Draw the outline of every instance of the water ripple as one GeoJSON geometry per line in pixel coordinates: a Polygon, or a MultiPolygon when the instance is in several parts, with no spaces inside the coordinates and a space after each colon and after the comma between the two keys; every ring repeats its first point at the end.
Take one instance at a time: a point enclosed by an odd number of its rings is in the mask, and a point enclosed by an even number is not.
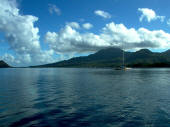
{"type": "Polygon", "coordinates": [[[1,83],[0,88],[0,126],[19,127],[81,127],[145,127],[169,127],[170,125],[170,83],[169,77],[170,73],[170,69],[133,69],[125,72],[123,71],[117,71],[110,69],[78,69],[66,68],[68,69],[60,68],[50,68],[48,69],[6,69],[0,70],[0,79],[1,83]]]}

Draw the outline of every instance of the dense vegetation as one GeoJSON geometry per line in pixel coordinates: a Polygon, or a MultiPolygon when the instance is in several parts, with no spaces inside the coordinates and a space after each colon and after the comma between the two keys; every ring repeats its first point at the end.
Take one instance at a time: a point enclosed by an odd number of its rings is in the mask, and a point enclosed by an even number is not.
{"type": "MultiPolygon", "coordinates": [[[[58,62],[44,65],[36,66],[31,66],[34,67],[112,67],[121,66],[122,64],[122,50],[117,48],[106,48],[108,49],[103,49],[95,53],[88,56],[79,57],[71,58],[71,59],[58,62]]],[[[141,49],[141,50],[134,52],[125,52],[125,60],[126,66],[133,67],[170,67],[170,50],[165,51],[167,52],[157,53],[151,52],[150,50],[146,49],[141,49]]]]}

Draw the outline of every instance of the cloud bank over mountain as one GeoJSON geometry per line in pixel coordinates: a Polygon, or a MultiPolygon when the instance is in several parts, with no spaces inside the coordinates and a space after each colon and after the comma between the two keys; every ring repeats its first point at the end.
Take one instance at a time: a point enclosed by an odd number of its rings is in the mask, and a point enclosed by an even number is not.
{"type": "MultiPolygon", "coordinates": [[[[170,34],[162,30],[150,30],[142,27],[137,29],[135,28],[129,28],[122,23],[118,24],[114,22],[106,23],[99,31],[95,33],[90,30],[96,26],[88,22],[84,23],[74,22],[66,22],[64,26],[60,30],[52,31],[47,31],[44,38],[45,45],[48,45],[48,49],[44,50],[42,47],[42,42],[40,42],[39,28],[34,24],[38,21],[38,17],[31,15],[27,15],[21,14],[19,9],[18,9],[16,1],[8,0],[0,0],[0,31],[3,33],[5,40],[9,47],[9,50],[14,53],[6,53],[2,56],[0,56],[0,59],[6,60],[9,63],[13,65],[30,65],[50,63],[59,60],[65,55],[70,55],[85,53],[94,52],[103,48],[110,47],[118,47],[126,49],[156,48],[170,48],[170,34]],[[55,58],[56,53],[60,58],[55,58]]],[[[164,17],[156,15],[156,14],[153,10],[144,8],[137,9],[142,13],[140,20],[141,21],[145,19],[149,22],[153,20],[159,19],[163,21],[164,17]]],[[[107,19],[111,18],[110,14],[101,10],[96,10],[95,14],[107,19]]],[[[57,13],[54,6],[50,5],[51,13],[57,13]]]]}
{"type": "Polygon", "coordinates": [[[96,34],[88,32],[86,33],[81,33],[73,27],[72,26],[67,24],[67,25],[58,32],[47,32],[45,37],[45,41],[49,44],[50,48],[54,50],[56,52],[64,53],[77,52],[86,52],[99,50],[99,49],[113,46],[122,48],[122,46],[126,49],[130,49],[151,48],[165,48],[170,46],[169,44],[170,40],[170,34],[165,32],[161,30],[150,31],[150,30],[143,28],[136,29],[132,28],[127,28],[125,25],[121,24],[116,24],[113,22],[110,23],[105,25],[104,29],[103,27],[100,34],[96,34]]]}

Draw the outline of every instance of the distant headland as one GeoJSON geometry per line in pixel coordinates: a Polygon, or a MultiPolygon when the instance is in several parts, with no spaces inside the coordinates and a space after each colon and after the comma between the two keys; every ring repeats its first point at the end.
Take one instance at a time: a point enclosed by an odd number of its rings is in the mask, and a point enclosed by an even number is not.
{"type": "Polygon", "coordinates": [[[7,68],[12,67],[10,66],[2,60],[0,60],[0,68],[7,68]]]}

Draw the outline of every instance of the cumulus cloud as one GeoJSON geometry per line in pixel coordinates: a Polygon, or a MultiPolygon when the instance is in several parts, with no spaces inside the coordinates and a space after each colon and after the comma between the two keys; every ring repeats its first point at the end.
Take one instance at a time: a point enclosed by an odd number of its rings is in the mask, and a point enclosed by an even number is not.
{"type": "Polygon", "coordinates": [[[97,47],[96,48],[98,41],[99,43],[99,45],[104,46],[106,45],[101,43],[101,41],[102,41],[99,36],[92,33],[80,34],[79,32],[67,25],[66,24],[65,28],[61,29],[58,33],[52,32],[47,32],[45,37],[45,41],[49,44],[50,48],[57,52],[58,53],[65,53],[78,52],[95,51],[97,47]]]}
{"type": "Polygon", "coordinates": [[[137,49],[144,48],[166,48],[170,47],[170,34],[165,32],[161,30],[150,31],[150,30],[143,28],[136,29],[132,28],[128,28],[122,24],[116,24],[112,22],[108,24],[103,28],[102,29],[100,34],[88,33],[81,33],[75,29],[67,25],[58,32],[47,32],[45,38],[45,43],[46,41],[49,45],[51,49],[58,53],[78,53],[96,51],[103,48],[110,47],[122,47],[122,44],[123,45],[125,49],[134,49],[139,48],[137,49]]]}
{"type": "MultiPolygon", "coordinates": [[[[38,63],[37,64],[42,62],[41,57],[43,57],[44,53],[45,52],[41,50],[41,48],[39,40],[40,37],[38,33],[39,31],[39,29],[33,25],[37,20],[38,22],[38,18],[34,16],[30,15],[22,15],[19,13],[19,9],[16,6],[16,2],[13,0],[14,1],[8,0],[0,0],[0,25],[0,30],[5,36],[6,41],[8,44],[11,50],[15,52],[16,56],[16,61],[21,61],[18,63],[26,63],[28,64],[36,61],[38,63]]],[[[48,57],[46,52],[46,54],[47,58],[49,58],[51,54],[49,52],[49,56],[48,57]]],[[[46,62],[49,62],[51,59],[46,59],[46,62]]],[[[10,56],[11,60],[15,57],[10,56]]],[[[7,55],[5,55],[4,58],[7,58],[7,55]]],[[[9,55],[8,53],[8,57],[9,59],[9,55]]]]}
{"type": "MultiPolygon", "coordinates": [[[[133,28],[128,28],[123,24],[116,24],[113,22],[107,24],[102,28],[98,34],[93,33],[89,32],[82,33],[79,23],[73,22],[66,23],[66,25],[58,31],[48,31],[45,36],[45,43],[49,45],[49,50],[42,50],[39,39],[40,38],[39,33],[39,29],[35,26],[35,22],[39,21],[37,17],[30,15],[21,15],[18,9],[14,0],[0,0],[0,31],[3,33],[5,41],[3,43],[7,42],[10,49],[15,53],[11,54],[7,53],[0,57],[2,59],[6,60],[7,62],[22,65],[41,64],[54,62],[53,54],[55,53],[59,54],[63,58],[70,56],[74,56],[75,53],[85,53],[94,52],[100,49],[108,47],[122,47],[122,44],[125,49],[156,48],[170,48],[170,34],[165,32],[162,30],[157,30],[151,31],[145,28],[141,28],[137,29],[133,28]]],[[[92,26],[90,23],[86,23],[81,26],[86,29],[90,29],[92,26]]],[[[152,18],[147,21],[154,20],[152,18]]]]}
{"type": "Polygon", "coordinates": [[[154,10],[146,8],[138,8],[138,11],[142,13],[142,15],[141,15],[139,20],[142,21],[145,19],[147,20],[145,21],[151,22],[152,20],[156,20],[159,19],[162,23],[164,21],[165,17],[166,16],[160,16],[156,14],[154,10]]]}
{"type": "Polygon", "coordinates": [[[93,25],[89,23],[85,23],[82,25],[84,29],[88,29],[87,30],[92,28],[93,26],[93,25]]]}
{"type": "Polygon", "coordinates": [[[167,25],[169,25],[170,27],[170,19],[167,20],[167,25]]]}
{"type": "Polygon", "coordinates": [[[48,8],[50,13],[52,14],[55,13],[58,15],[61,15],[61,10],[57,7],[55,6],[57,5],[52,4],[48,4],[49,8],[48,8]]]}
{"type": "Polygon", "coordinates": [[[15,62],[19,63],[19,61],[15,61],[15,57],[10,54],[6,53],[2,56],[0,56],[0,60],[1,59],[5,61],[9,64],[13,64],[15,62]]]}
{"type": "Polygon", "coordinates": [[[79,23],[75,22],[68,22],[70,23],[65,23],[68,25],[73,28],[77,29],[81,28],[80,27],[79,23]]]}
{"type": "Polygon", "coordinates": [[[111,18],[111,14],[110,14],[107,12],[101,10],[98,10],[94,11],[95,14],[104,18],[107,19],[111,18]]]}

